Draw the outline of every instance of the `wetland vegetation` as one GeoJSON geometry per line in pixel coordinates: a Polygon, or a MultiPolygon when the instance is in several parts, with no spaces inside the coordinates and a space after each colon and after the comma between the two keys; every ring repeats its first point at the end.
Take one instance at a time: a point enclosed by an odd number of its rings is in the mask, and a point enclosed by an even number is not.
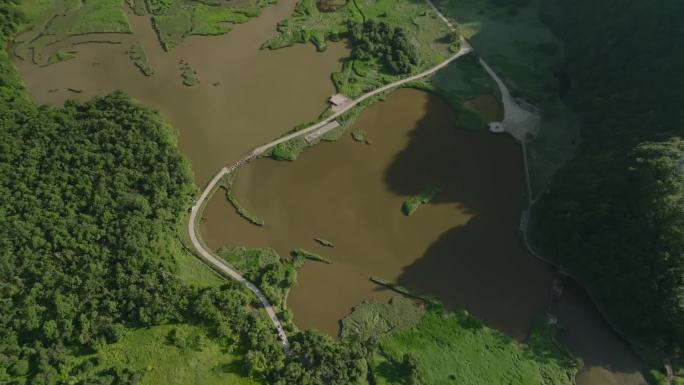
{"type": "Polygon", "coordinates": [[[223,177],[219,183],[220,188],[224,190],[224,193],[227,200],[233,207],[240,216],[249,222],[257,226],[262,226],[265,224],[264,220],[250,213],[247,209],[242,206],[232,192],[232,188],[234,179],[237,171],[233,172],[234,173],[227,174],[223,177]]]}
{"type": "Polygon", "coordinates": [[[348,38],[352,45],[352,57],[344,63],[342,71],[333,75],[333,80],[338,91],[348,97],[353,98],[399,78],[403,74],[429,68],[444,60],[450,53],[449,44],[442,39],[449,34],[448,28],[437,20],[436,16],[429,6],[423,2],[381,0],[377,1],[365,0],[350,1],[343,5],[339,3],[334,12],[320,11],[315,0],[299,0],[294,15],[278,24],[279,34],[263,46],[272,49],[287,47],[295,44],[312,42],[320,50],[325,50],[329,41],[338,41],[343,38],[348,38]]]}
{"type": "Polygon", "coordinates": [[[196,71],[192,68],[188,62],[181,61],[180,66],[180,75],[182,79],[182,84],[189,87],[193,86],[199,82],[198,76],[196,71]]]}
{"type": "Polygon", "coordinates": [[[134,63],[137,68],[146,76],[150,76],[154,74],[154,70],[150,64],[146,54],[144,48],[141,43],[137,42],[132,45],[128,50],[128,54],[130,58],[134,63]]]}
{"type": "Polygon", "coordinates": [[[334,247],[334,243],[326,239],[315,237],[317,238],[314,238],[315,241],[320,244],[327,247],[334,247]]]}
{"type": "Polygon", "coordinates": [[[303,258],[314,261],[323,262],[321,263],[331,264],[332,262],[331,260],[325,257],[315,253],[302,249],[296,249],[291,252],[291,256],[294,258],[303,258]]]}
{"type": "Polygon", "coordinates": [[[437,187],[432,186],[424,189],[417,195],[413,196],[406,200],[402,206],[402,211],[405,215],[409,216],[415,213],[415,212],[422,204],[426,204],[433,200],[442,190],[437,187]]]}
{"type": "Polygon", "coordinates": [[[242,247],[235,247],[233,248],[223,248],[218,250],[218,255],[224,259],[260,288],[278,310],[282,312],[286,310],[285,300],[289,289],[296,284],[296,273],[298,268],[302,266],[305,256],[297,254],[291,259],[281,259],[277,252],[271,248],[253,249],[249,249],[242,247]]]}
{"type": "Polygon", "coordinates": [[[342,336],[375,347],[367,354],[370,376],[375,384],[441,384],[454,383],[477,384],[572,384],[580,363],[561,348],[554,340],[552,328],[541,324],[533,332],[528,345],[518,343],[497,331],[485,327],[480,320],[463,311],[455,312],[447,311],[438,306],[425,307],[407,299],[397,298],[389,303],[366,302],[356,307],[352,313],[342,321],[342,336]]]}

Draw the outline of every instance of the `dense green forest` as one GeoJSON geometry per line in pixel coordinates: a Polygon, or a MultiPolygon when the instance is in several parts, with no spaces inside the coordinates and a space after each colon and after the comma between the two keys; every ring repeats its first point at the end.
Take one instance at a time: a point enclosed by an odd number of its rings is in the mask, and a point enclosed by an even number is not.
{"type": "Polygon", "coordinates": [[[377,60],[383,63],[392,73],[399,74],[409,73],[418,62],[418,54],[415,47],[410,43],[407,35],[403,28],[399,27],[393,27],[389,24],[382,21],[378,22],[370,20],[362,23],[350,21],[348,27],[350,40],[352,44],[352,58],[362,60],[377,60]]]}
{"type": "Polygon", "coordinates": [[[564,19],[554,21],[554,27],[565,42],[566,62],[557,74],[563,87],[563,95],[580,115],[583,121],[582,142],[577,157],[559,172],[534,210],[534,241],[544,253],[572,271],[595,292],[613,319],[633,340],[684,359],[684,144],[681,139],[684,115],[681,92],[684,87],[684,51],[680,48],[684,40],[684,3],[677,0],[638,2],[626,0],[595,1],[562,2],[564,19]]]}
{"type": "Polygon", "coordinates": [[[145,374],[125,366],[102,366],[96,358],[82,360],[118,340],[131,329],[162,324],[190,323],[200,326],[225,349],[239,351],[244,360],[241,370],[266,383],[343,384],[365,372],[357,363],[358,348],[311,333],[294,334],[292,353],[286,357],[265,315],[252,304],[258,301],[240,285],[229,281],[219,288],[197,288],[178,279],[174,255],[180,246],[176,236],[177,227],[195,192],[188,164],[177,151],[174,131],[155,114],[119,92],[84,103],[68,102],[62,107],[37,107],[28,100],[4,49],[11,34],[23,22],[14,2],[0,3],[0,47],[0,156],[0,312],[0,384],[137,384],[145,374]]]}

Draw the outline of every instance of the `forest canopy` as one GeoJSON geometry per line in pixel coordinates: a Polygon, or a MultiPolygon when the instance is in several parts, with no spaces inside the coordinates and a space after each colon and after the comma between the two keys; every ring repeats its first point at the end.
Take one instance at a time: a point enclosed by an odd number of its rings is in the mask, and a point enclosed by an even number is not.
{"type": "Polygon", "coordinates": [[[615,322],[632,338],[671,355],[684,356],[684,181],[682,170],[684,155],[682,141],[684,113],[680,91],[684,86],[681,70],[684,66],[684,51],[672,48],[684,43],[684,25],[680,22],[684,9],[680,1],[668,0],[655,7],[648,3],[623,0],[604,2],[582,0],[563,5],[564,22],[556,25],[565,42],[567,59],[560,75],[567,78],[565,96],[583,120],[583,143],[577,156],[556,175],[549,189],[534,210],[534,237],[544,254],[568,267],[597,294],[615,322]],[[620,17],[615,17],[615,8],[620,8],[620,17]],[[641,27],[633,28],[637,20],[641,27]]]}
{"type": "Polygon", "coordinates": [[[386,22],[369,20],[361,23],[350,21],[348,26],[350,38],[353,46],[352,56],[354,59],[367,60],[377,60],[385,65],[395,74],[404,74],[409,73],[418,62],[418,55],[416,49],[410,41],[404,29],[400,27],[393,27],[386,22]]]}

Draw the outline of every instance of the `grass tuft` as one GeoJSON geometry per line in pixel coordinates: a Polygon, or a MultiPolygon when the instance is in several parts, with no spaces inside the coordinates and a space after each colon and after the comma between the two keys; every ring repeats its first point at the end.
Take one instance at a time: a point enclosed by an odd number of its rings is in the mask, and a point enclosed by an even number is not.
{"type": "Polygon", "coordinates": [[[423,204],[427,204],[437,196],[441,191],[439,188],[432,186],[423,190],[421,193],[406,200],[402,206],[402,212],[407,216],[411,215],[423,204]]]}

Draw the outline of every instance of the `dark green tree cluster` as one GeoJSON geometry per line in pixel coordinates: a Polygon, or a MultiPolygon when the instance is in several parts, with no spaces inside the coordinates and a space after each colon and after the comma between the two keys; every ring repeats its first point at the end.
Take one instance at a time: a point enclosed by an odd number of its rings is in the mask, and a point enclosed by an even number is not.
{"type": "Polygon", "coordinates": [[[287,259],[283,259],[278,255],[276,251],[270,248],[252,249],[248,249],[241,247],[235,248],[222,248],[218,250],[218,255],[222,257],[238,270],[248,279],[259,287],[261,291],[265,294],[276,308],[283,309],[286,307],[285,298],[290,288],[296,285],[296,280],[297,270],[301,267],[304,262],[303,257],[287,259]]]}
{"type": "Polygon", "coordinates": [[[276,372],[271,383],[275,385],[288,385],[292,384],[305,385],[337,385],[360,384],[365,380],[367,373],[366,351],[359,344],[346,341],[335,341],[328,337],[313,331],[307,331],[298,334],[292,339],[290,353],[285,365],[276,372]]]}
{"type": "Polygon", "coordinates": [[[684,147],[681,139],[684,129],[683,88],[684,50],[678,49],[684,42],[684,26],[680,21],[684,13],[684,3],[676,0],[660,1],[658,5],[622,0],[603,2],[581,0],[563,5],[564,19],[553,26],[565,40],[566,67],[559,73],[566,97],[583,119],[583,143],[576,158],[556,175],[549,189],[534,210],[533,239],[547,255],[571,270],[594,291],[615,322],[631,337],[674,356],[684,357],[684,147]]]}
{"type": "Polygon", "coordinates": [[[388,68],[392,73],[399,74],[405,74],[410,72],[418,63],[419,59],[415,46],[410,42],[405,30],[401,27],[393,27],[387,22],[370,20],[362,23],[354,22],[350,21],[348,26],[350,38],[353,46],[352,57],[359,60],[377,60],[388,68]]]}
{"type": "MultiPolygon", "coordinates": [[[[20,97],[0,105],[0,210],[0,291],[0,334],[3,352],[17,360],[32,359],[43,349],[51,350],[45,357],[52,357],[61,346],[77,344],[92,348],[117,338],[125,324],[149,325],[181,320],[188,305],[188,291],[172,273],[172,251],[166,246],[174,233],[180,214],[190,202],[193,189],[188,165],[178,154],[171,129],[160,122],[156,114],[137,105],[120,92],[82,104],[68,101],[63,108],[37,108],[20,97]]],[[[31,371],[41,371],[41,363],[36,361],[31,371]]],[[[18,363],[9,361],[0,364],[7,368],[18,363]]]]}

